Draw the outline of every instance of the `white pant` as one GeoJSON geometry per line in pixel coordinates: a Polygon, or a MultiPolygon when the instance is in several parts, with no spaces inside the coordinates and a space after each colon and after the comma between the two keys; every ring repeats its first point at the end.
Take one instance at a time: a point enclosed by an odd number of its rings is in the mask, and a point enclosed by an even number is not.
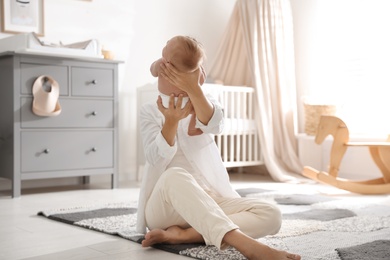
{"type": "Polygon", "coordinates": [[[149,229],[166,229],[171,226],[177,225],[183,228],[193,227],[198,232],[202,235],[207,245],[214,245],[220,248],[222,243],[223,238],[227,232],[238,228],[244,233],[254,238],[257,238],[272,234],[276,234],[279,230],[281,225],[281,214],[279,209],[275,205],[253,198],[233,198],[211,197],[201,188],[191,174],[182,168],[174,167],[167,170],[161,175],[146,205],[145,212],[146,223],[149,229]]]}

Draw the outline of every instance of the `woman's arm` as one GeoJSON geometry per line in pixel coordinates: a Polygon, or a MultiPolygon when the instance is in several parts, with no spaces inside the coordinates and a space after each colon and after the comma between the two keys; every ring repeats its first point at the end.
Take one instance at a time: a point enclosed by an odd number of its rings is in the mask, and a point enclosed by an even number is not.
{"type": "Polygon", "coordinates": [[[161,131],[164,120],[163,116],[159,110],[157,109],[156,105],[152,103],[149,103],[142,106],[140,113],[140,128],[141,138],[144,150],[145,158],[148,163],[153,166],[159,165],[163,169],[169,163],[176,152],[176,146],[172,146],[168,145],[164,137],[162,136],[161,131]]]}
{"type": "MultiPolygon", "coordinates": [[[[183,118],[187,117],[192,109],[192,105],[189,101],[183,109],[181,109],[181,104],[177,108],[173,105],[174,101],[172,97],[170,105],[167,109],[162,104],[160,96],[157,102],[157,110],[155,104],[149,103],[142,106],[140,113],[140,124],[142,140],[146,160],[152,165],[160,164],[164,167],[168,164],[176,152],[175,138],[179,121],[183,118]]],[[[182,98],[179,97],[178,102],[182,102],[182,98]]]]}
{"type": "Polygon", "coordinates": [[[202,65],[200,66],[201,72],[200,79],[199,81],[200,85],[203,85],[207,77],[206,71],[205,70],[203,66],[202,65]]]}

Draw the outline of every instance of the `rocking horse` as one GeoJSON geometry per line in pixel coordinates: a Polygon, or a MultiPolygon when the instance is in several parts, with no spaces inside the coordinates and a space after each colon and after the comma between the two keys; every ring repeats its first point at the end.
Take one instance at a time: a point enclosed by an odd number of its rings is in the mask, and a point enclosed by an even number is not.
{"type": "Polygon", "coordinates": [[[331,148],[329,169],[329,173],[317,171],[317,170],[309,166],[305,166],[302,173],[305,176],[319,182],[334,186],[341,189],[356,193],[367,194],[381,194],[390,193],[390,137],[385,142],[349,142],[349,131],[345,123],[337,117],[333,116],[321,116],[315,140],[316,144],[321,144],[328,135],[333,135],[333,143],[331,148]],[[384,177],[362,181],[358,181],[340,178],[338,176],[339,167],[342,159],[348,147],[361,147],[363,146],[368,147],[373,160],[380,170],[383,176],[384,177]]]}

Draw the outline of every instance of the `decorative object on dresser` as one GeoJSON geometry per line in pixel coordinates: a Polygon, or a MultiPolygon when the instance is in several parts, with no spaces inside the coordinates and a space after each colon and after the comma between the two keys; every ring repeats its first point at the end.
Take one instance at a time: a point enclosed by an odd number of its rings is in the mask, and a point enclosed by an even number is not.
{"type": "Polygon", "coordinates": [[[82,176],[86,180],[92,175],[111,174],[111,188],[117,187],[118,179],[117,149],[118,145],[118,61],[93,58],[85,58],[50,56],[31,54],[19,54],[12,52],[0,53],[0,177],[12,179],[12,196],[17,197],[21,195],[21,181],[35,179],[82,176]],[[59,95],[56,106],[60,104],[61,113],[55,116],[48,116],[36,115],[33,111],[33,83],[41,76],[47,76],[47,80],[52,79],[52,88],[57,83],[59,87],[59,95]]]}
{"type": "Polygon", "coordinates": [[[59,86],[57,82],[49,76],[44,75],[38,77],[35,81],[33,85],[32,92],[33,95],[32,110],[36,115],[43,116],[55,116],[59,115],[61,111],[61,107],[58,100],[59,96],[59,86]]]}

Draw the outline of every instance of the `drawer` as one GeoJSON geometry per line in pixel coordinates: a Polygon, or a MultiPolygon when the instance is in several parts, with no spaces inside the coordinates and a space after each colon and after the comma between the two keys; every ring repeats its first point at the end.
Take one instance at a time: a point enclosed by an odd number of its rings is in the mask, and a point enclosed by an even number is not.
{"type": "Polygon", "coordinates": [[[103,97],[114,97],[114,70],[110,69],[90,68],[76,67],[72,67],[72,96],[80,96],[103,97]]]}
{"type": "Polygon", "coordinates": [[[32,111],[32,97],[21,98],[21,127],[24,128],[99,128],[114,128],[114,100],[91,100],[71,99],[67,98],[59,100],[62,110],[58,116],[48,117],[37,116],[32,111]]]}
{"type": "Polygon", "coordinates": [[[60,95],[68,95],[68,66],[62,66],[54,65],[56,66],[48,65],[37,64],[21,63],[21,94],[32,94],[32,88],[33,84],[38,77],[42,75],[46,75],[50,76],[57,81],[60,87],[60,95]]]}
{"type": "Polygon", "coordinates": [[[21,133],[21,168],[22,172],[52,171],[67,170],[101,168],[113,168],[114,164],[114,131],[108,131],[42,131],[38,132],[26,131],[21,133]]]}

